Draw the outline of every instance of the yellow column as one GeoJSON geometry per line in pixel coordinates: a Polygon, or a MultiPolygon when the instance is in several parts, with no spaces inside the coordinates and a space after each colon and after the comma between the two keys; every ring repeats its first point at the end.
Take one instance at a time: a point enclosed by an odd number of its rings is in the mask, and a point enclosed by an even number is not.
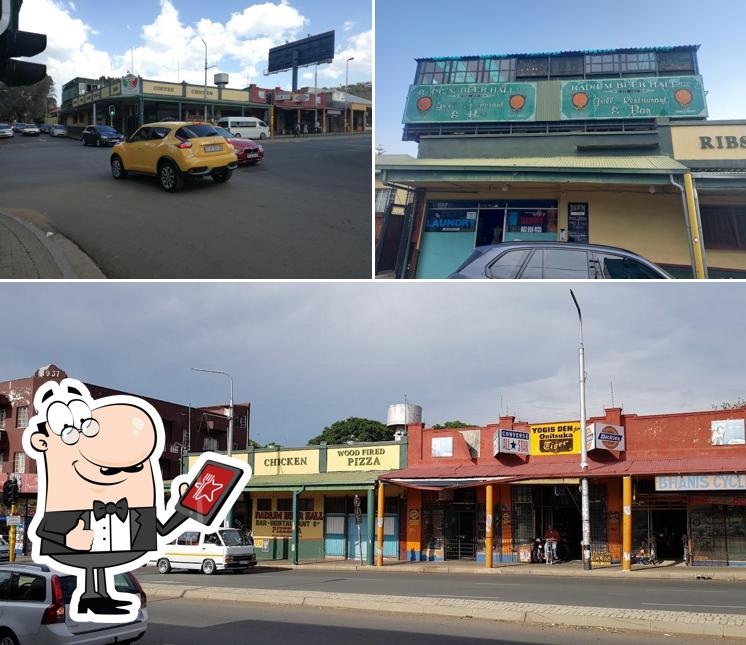
{"type": "MultiPolygon", "coordinates": [[[[15,525],[10,527],[9,532],[9,562],[15,562],[15,557],[16,527],[15,525]]],[[[11,507],[10,514],[14,516],[16,515],[17,508],[14,502],[11,507]]]]}
{"type": "Polygon", "coordinates": [[[622,533],[622,550],[623,552],[622,565],[622,571],[631,571],[632,532],[632,483],[631,476],[623,476],[623,510],[622,533]]]}
{"type": "Polygon", "coordinates": [[[377,521],[376,525],[377,537],[376,566],[383,566],[384,529],[384,484],[380,480],[378,486],[377,509],[377,521]]]}
{"type": "Polygon", "coordinates": [[[493,545],[494,541],[493,530],[494,523],[493,518],[493,510],[494,506],[493,497],[493,484],[486,484],[486,523],[485,556],[485,565],[488,569],[493,567],[493,545]]]}
{"type": "Polygon", "coordinates": [[[684,174],[684,184],[688,215],[692,238],[690,242],[693,246],[695,279],[704,279],[707,277],[703,250],[702,230],[701,232],[699,225],[698,207],[694,195],[694,186],[691,172],[684,174]]]}

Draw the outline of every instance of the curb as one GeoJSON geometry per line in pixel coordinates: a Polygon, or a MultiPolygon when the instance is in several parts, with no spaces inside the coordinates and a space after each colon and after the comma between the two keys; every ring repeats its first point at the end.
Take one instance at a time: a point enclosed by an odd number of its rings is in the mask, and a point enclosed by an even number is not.
{"type": "Polygon", "coordinates": [[[25,229],[33,235],[38,245],[36,250],[28,251],[34,255],[39,252],[48,254],[60,275],[48,275],[40,276],[41,278],[74,279],[106,279],[106,276],[89,256],[73,242],[62,234],[52,230],[46,232],[25,218],[6,212],[0,212],[0,216],[11,220],[25,229]]]}
{"type": "Polygon", "coordinates": [[[625,609],[470,600],[466,599],[363,594],[348,594],[253,588],[230,588],[156,584],[143,583],[143,587],[149,597],[167,599],[183,598],[204,601],[233,602],[258,605],[295,606],[324,609],[340,609],[381,612],[402,615],[467,618],[500,622],[589,627],[655,633],[690,635],[703,635],[734,638],[746,638],[746,614],[714,614],[649,610],[625,609]]]}

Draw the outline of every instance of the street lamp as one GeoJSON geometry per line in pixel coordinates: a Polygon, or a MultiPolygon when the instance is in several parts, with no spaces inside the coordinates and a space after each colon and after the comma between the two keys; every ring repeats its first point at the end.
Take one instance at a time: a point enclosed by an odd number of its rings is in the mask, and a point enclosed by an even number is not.
{"type": "Polygon", "coordinates": [[[349,57],[346,62],[346,69],[345,92],[345,117],[344,122],[345,128],[345,132],[347,132],[347,121],[348,103],[349,105],[348,98],[348,86],[349,64],[350,61],[354,60],[354,57],[349,57]]]}
{"type": "MultiPolygon", "coordinates": [[[[580,342],[579,349],[579,373],[580,395],[580,435],[581,457],[580,467],[583,474],[588,470],[586,438],[586,405],[585,386],[586,376],[584,362],[584,352],[582,318],[581,309],[573,291],[569,290],[578,313],[580,342]]],[[[581,506],[582,528],[582,549],[584,570],[592,569],[591,560],[590,545],[591,541],[588,478],[584,476],[581,479],[581,506]]]]}
{"type": "MultiPolygon", "coordinates": [[[[228,377],[230,383],[229,408],[229,419],[227,441],[227,456],[230,458],[232,454],[233,434],[233,420],[234,416],[233,403],[233,381],[232,377],[229,373],[224,371],[199,368],[191,368],[193,371],[217,374],[221,374],[228,377]]],[[[226,528],[230,527],[232,516],[232,508],[226,516],[224,525],[226,528]]]]}
{"type": "Polygon", "coordinates": [[[204,119],[206,123],[208,120],[208,110],[207,87],[207,75],[208,69],[214,68],[215,65],[208,67],[207,50],[207,45],[204,39],[201,39],[205,47],[205,62],[204,69],[205,73],[204,82],[204,92],[205,110],[204,119]]]}

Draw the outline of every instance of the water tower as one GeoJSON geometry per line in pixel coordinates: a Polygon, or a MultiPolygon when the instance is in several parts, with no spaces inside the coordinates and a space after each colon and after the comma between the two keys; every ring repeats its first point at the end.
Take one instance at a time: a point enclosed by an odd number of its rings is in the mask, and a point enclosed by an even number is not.
{"type": "Polygon", "coordinates": [[[216,73],[214,76],[214,82],[216,86],[222,89],[228,85],[229,79],[229,75],[225,73],[216,73]]]}
{"type": "Polygon", "coordinates": [[[396,441],[400,441],[407,435],[407,424],[420,424],[422,421],[422,409],[419,405],[408,403],[400,403],[398,404],[393,404],[388,407],[387,421],[386,425],[390,428],[394,430],[394,436],[396,441]]]}

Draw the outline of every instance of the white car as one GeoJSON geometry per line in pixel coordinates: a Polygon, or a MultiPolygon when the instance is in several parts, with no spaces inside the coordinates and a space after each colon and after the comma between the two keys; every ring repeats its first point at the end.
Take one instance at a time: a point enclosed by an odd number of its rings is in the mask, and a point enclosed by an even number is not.
{"type": "Polygon", "coordinates": [[[58,136],[65,137],[67,136],[67,131],[65,125],[61,124],[56,124],[51,127],[50,131],[50,135],[54,137],[58,136]]]}
{"type": "Polygon", "coordinates": [[[69,616],[69,603],[77,582],[76,577],[57,572],[44,565],[29,562],[0,565],[0,645],[102,645],[112,643],[130,643],[142,637],[146,632],[148,623],[147,599],[137,578],[131,573],[119,574],[115,576],[116,589],[121,592],[138,594],[141,599],[141,606],[136,620],[125,624],[106,624],[90,622],[75,622],[69,616]]]}
{"type": "Polygon", "coordinates": [[[14,132],[12,126],[8,123],[0,123],[0,138],[10,138],[14,137],[14,132]]]}
{"type": "Polygon", "coordinates": [[[197,531],[184,532],[173,542],[165,547],[163,556],[157,560],[150,561],[148,564],[157,566],[159,573],[166,574],[175,569],[199,570],[208,575],[224,570],[244,571],[257,565],[256,553],[252,537],[243,535],[240,530],[231,528],[221,528],[216,532],[208,534],[197,531]]]}
{"type": "Polygon", "coordinates": [[[34,124],[26,124],[22,131],[22,136],[40,136],[40,131],[39,127],[34,124]]]}

